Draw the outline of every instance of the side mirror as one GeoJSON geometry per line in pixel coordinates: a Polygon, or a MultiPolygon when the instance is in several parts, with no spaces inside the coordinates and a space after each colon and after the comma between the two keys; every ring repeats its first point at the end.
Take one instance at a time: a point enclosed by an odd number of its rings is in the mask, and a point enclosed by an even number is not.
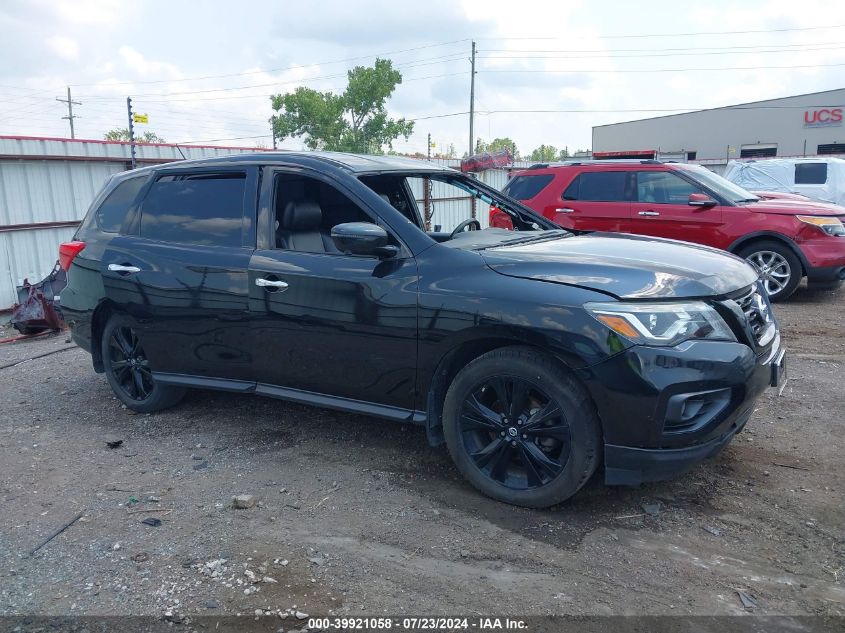
{"type": "Polygon", "coordinates": [[[360,222],[352,222],[335,225],[331,231],[331,237],[336,247],[342,252],[356,255],[377,256],[381,258],[387,258],[395,256],[398,252],[397,247],[388,245],[388,235],[384,228],[372,223],[360,222]]]}
{"type": "Polygon", "coordinates": [[[689,195],[688,205],[693,207],[706,208],[712,207],[718,205],[717,201],[713,199],[706,194],[702,193],[693,193],[689,195]]]}

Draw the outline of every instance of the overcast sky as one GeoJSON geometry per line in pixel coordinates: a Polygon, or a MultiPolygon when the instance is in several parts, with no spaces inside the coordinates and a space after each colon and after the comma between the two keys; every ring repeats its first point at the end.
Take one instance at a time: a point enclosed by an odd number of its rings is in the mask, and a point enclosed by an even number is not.
{"type": "MultiPolygon", "coordinates": [[[[441,149],[453,143],[460,155],[468,142],[469,70],[470,41],[477,41],[476,137],[510,136],[524,153],[543,143],[573,149],[590,147],[592,125],[649,117],[675,110],[703,108],[844,87],[845,61],[845,1],[763,0],[689,2],[440,0],[379,2],[352,0],[299,2],[138,0],[3,0],[0,12],[0,135],[69,136],[65,105],[56,101],[71,84],[75,105],[77,138],[101,138],[108,129],[126,126],[126,95],[132,95],[136,111],[150,115],[149,129],[173,142],[213,141],[217,145],[270,146],[270,94],[289,91],[301,84],[321,90],[343,91],[347,68],[372,63],[376,55],[393,60],[405,79],[387,105],[393,116],[417,119],[414,136],[395,145],[400,152],[425,151],[427,132],[441,149]],[[507,113],[502,110],[576,110],[581,112],[507,113]]],[[[300,150],[300,140],[286,140],[280,146],[300,150]]]]}

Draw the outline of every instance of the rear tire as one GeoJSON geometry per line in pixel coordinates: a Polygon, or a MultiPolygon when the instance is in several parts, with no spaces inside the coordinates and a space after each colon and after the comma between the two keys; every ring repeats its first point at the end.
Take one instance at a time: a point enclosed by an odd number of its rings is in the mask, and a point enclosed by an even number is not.
{"type": "Polygon", "coordinates": [[[760,270],[761,278],[769,297],[772,302],[783,301],[792,295],[800,283],[803,273],[801,262],[792,250],[786,245],[780,242],[768,240],[756,242],[743,248],[738,252],[739,256],[747,260],[760,270]]]}
{"type": "Polygon", "coordinates": [[[598,416],[585,388],[553,358],[529,348],[509,347],[492,351],[477,358],[459,372],[448,389],[444,404],[443,425],[445,438],[451,457],[462,474],[481,492],[497,500],[516,505],[535,508],[547,507],[563,501],[576,493],[594,473],[600,461],[602,441],[598,416]]]}
{"type": "Polygon", "coordinates": [[[101,346],[103,365],[107,379],[115,394],[127,408],[140,413],[148,413],[162,410],[174,406],[184,397],[186,390],[183,388],[160,384],[154,379],[150,365],[139,339],[129,319],[122,316],[113,316],[107,323],[103,331],[101,346]]]}

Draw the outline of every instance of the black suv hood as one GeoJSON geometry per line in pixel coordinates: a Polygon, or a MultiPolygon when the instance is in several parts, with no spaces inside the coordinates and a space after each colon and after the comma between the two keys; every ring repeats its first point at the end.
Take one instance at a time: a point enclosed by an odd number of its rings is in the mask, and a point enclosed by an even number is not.
{"type": "Polygon", "coordinates": [[[500,274],[595,289],[619,298],[643,299],[648,298],[691,298],[721,295],[749,286],[757,280],[757,272],[745,261],[717,249],[671,240],[649,238],[623,234],[593,233],[584,235],[490,248],[480,251],[488,266],[500,274]]]}

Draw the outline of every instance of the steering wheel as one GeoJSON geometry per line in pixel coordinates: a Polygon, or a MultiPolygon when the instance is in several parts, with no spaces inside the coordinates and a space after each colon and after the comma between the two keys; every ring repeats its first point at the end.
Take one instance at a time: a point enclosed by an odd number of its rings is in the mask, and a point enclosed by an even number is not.
{"type": "Polygon", "coordinates": [[[454,238],[457,234],[464,231],[468,227],[474,226],[476,228],[472,228],[469,230],[476,231],[481,230],[481,226],[479,221],[473,217],[462,222],[454,228],[449,237],[450,240],[454,238]]]}

